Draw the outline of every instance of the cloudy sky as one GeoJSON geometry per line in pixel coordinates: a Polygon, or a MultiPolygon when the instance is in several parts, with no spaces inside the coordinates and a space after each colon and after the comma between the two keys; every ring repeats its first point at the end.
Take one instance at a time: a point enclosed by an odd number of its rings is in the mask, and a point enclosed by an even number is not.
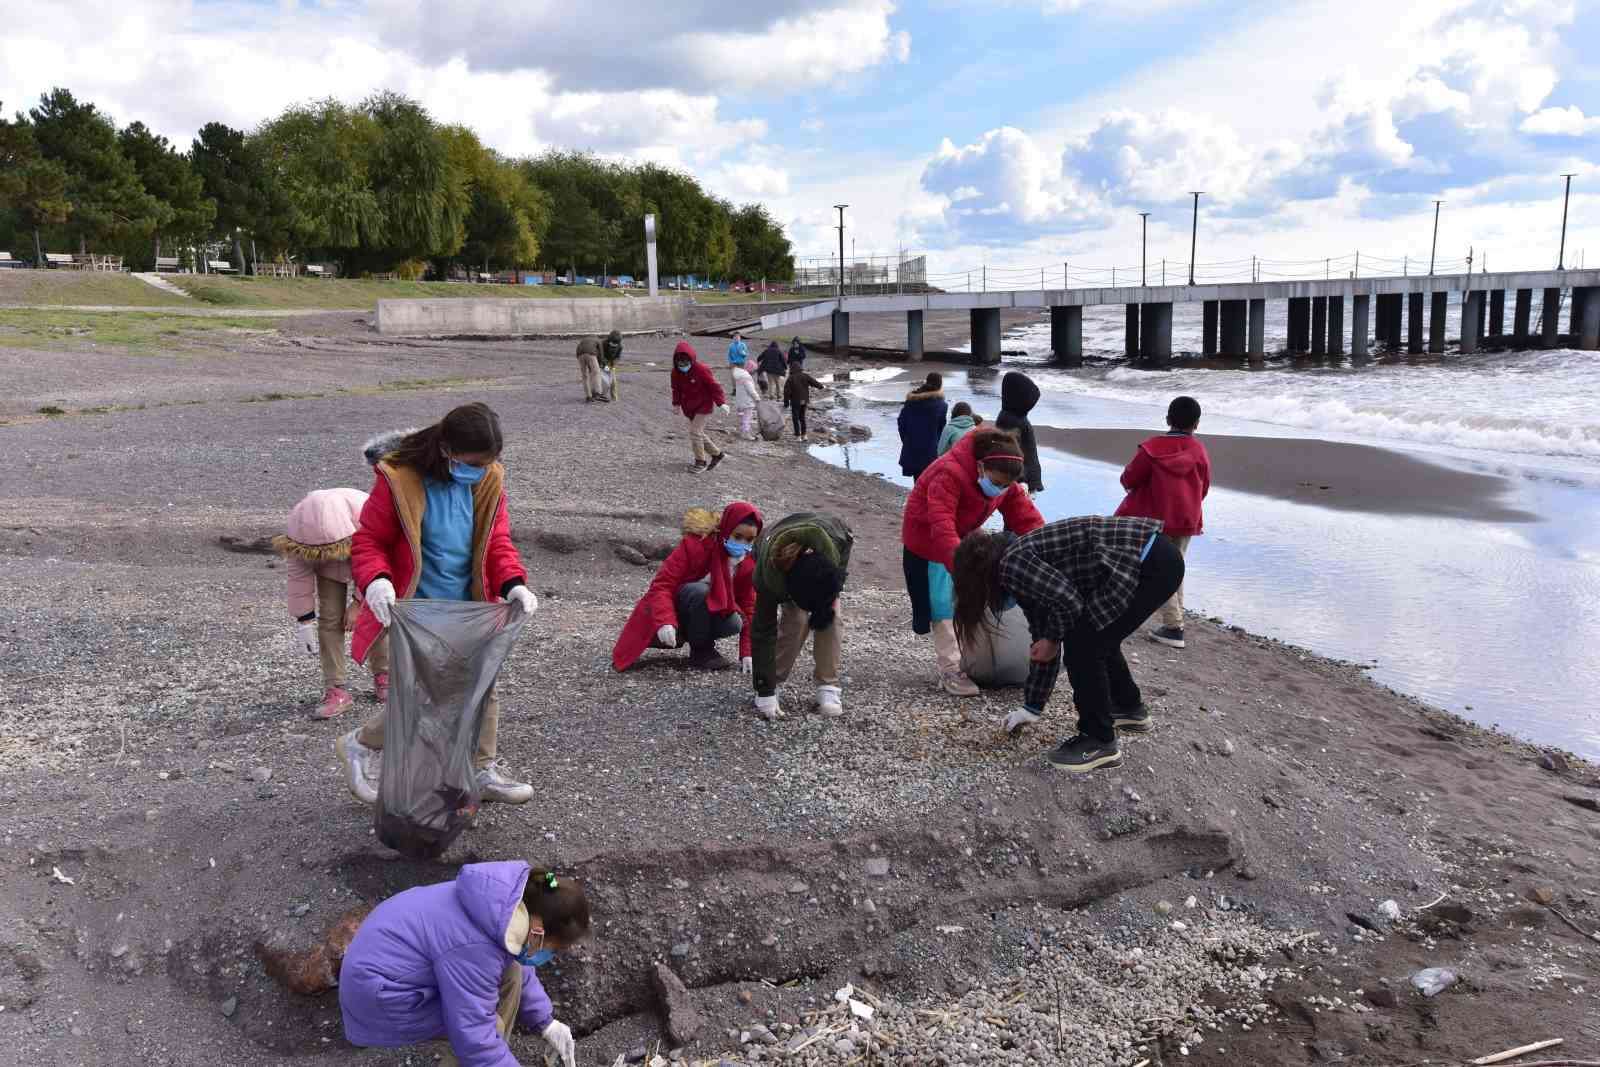
{"type": "Polygon", "coordinates": [[[1191,189],[1203,190],[1198,257],[1217,277],[1248,268],[1250,256],[1307,262],[1362,251],[1366,267],[1428,255],[1433,199],[1443,198],[1439,260],[1461,261],[1470,247],[1494,269],[1554,266],[1560,221],[1561,171],[1576,171],[1568,261],[1600,259],[1600,0],[789,0],[675,0],[673,4],[513,0],[2,0],[0,102],[13,111],[60,83],[124,121],[138,118],[182,144],[210,119],[247,128],[294,102],[330,95],[353,101],[384,87],[420,98],[439,119],[471,125],[492,145],[514,155],[559,146],[679,165],[733,201],[762,200],[785,222],[800,253],[824,253],[834,246],[832,203],[848,203],[848,238],[858,252],[926,251],[936,272],[992,269],[994,279],[1016,282],[1033,270],[1137,265],[1140,211],[1150,211],[1150,259],[1188,260],[1191,189]]]}

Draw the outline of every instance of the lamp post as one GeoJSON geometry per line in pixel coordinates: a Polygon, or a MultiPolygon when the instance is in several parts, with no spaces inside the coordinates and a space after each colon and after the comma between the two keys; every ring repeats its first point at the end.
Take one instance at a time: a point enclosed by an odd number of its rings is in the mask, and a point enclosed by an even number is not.
{"type": "Polygon", "coordinates": [[[1429,277],[1434,276],[1434,271],[1438,228],[1441,200],[1434,200],[1436,210],[1434,224],[1432,245],[1430,251],[1430,260],[1429,277]]]}
{"type": "Polygon", "coordinates": [[[1565,179],[1565,191],[1564,195],[1560,245],[1557,270],[1564,270],[1564,248],[1568,214],[1568,206],[1570,198],[1570,189],[1573,173],[1567,173],[1562,175],[1565,179]]]}
{"type": "Polygon", "coordinates": [[[1191,239],[1191,258],[1188,284],[1192,287],[1195,283],[1195,255],[1197,239],[1198,198],[1204,191],[1191,191],[1194,200],[1191,239]]]}
{"type": "Polygon", "coordinates": [[[844,230],[843,211],[850,205],[844,204],[835,204],[834,208],[838,213],[839,222],[837,227],[839,234],[839,268],[838,297],[841,302],[840,310],[842,311],[842,301],[844,294],[844,230]]]}
{"type": "Polygon", "coordinates": [[[1141,287],[1147,285],[1146,274],[1147,242],[1147,222],[1150,212],[1139,212],[1141,219],[1141,287]]]}

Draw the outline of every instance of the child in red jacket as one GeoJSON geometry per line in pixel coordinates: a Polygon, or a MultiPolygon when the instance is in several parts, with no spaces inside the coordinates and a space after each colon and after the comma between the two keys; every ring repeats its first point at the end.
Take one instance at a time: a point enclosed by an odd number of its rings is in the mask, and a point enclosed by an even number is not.
{"type": "MultiPolygon", "coordinates": [[[[1192,397],[1180,396],[1170,403],[1167,418],[1170,432],[1145,440],[1121,475],[1121,483],[1128,493],[1115,515],[1160,519],[1163,523],[1163,531],[1184,554],[1191,538],[1203,534],[1202,502],[1209,490],[1211,479],[1209,457],[1202,443],[1193,436],[1201,417],[1201,405],[1192,397]]],[[[1148,633],[1152,640],[1172,648],[1185,648],[1182,583],[1160,610],[1158,628],[1148,633]]]]}
{"type": "Polygon", "coordinates": [[[714,409],[729,414],[725,393],[709,368],[699,361],[695,349],[686,342],[679,342],[674,350],[671,384],[672,403],[690,422],[690,441],[695,460],[690,469],[692,473],[703,473],[716,467],[726,455],[706,434],[706,422],[714,409]]]}

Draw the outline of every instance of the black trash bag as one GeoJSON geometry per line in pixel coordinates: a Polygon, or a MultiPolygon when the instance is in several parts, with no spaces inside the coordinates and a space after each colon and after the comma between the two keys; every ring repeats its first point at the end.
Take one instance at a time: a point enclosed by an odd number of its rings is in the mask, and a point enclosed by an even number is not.
{"type": "Polygon", "coordinates": [[[441,855],[474,817],[481,801],[473,762],[487,696],[528,615],[507,603],[410,599],[393,603],[389,630],[391,663],[382,768],[375,822],[377,837],[387,846],[412,859],[433,859],[441,855]]]}

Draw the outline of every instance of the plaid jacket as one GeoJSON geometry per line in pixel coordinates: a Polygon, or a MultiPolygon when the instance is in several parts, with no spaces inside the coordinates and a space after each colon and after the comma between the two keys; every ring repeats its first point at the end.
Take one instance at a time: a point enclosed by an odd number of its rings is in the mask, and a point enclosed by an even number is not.
{"type": "Polygon", "coordinates": [[[1163,526],[1159,520],[1138,518],[1082,517],[1053,522],[1015,540],[998,563],[998,581],[1024,607],[1034,639],[1061,640],[1067,632],[1080,624],[1103,630],[1127,609],[1138,584],[1143,546],[1163,526]]]}

